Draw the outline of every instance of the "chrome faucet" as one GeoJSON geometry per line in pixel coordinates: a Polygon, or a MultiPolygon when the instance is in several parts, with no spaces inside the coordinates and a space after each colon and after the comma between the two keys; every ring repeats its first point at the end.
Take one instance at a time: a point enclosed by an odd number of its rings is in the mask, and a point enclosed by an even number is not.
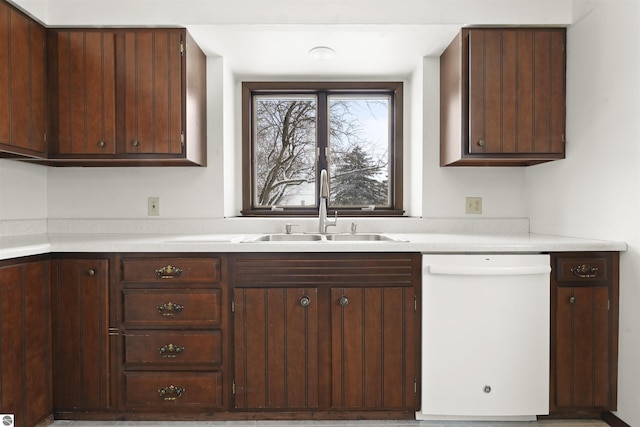
{"type": "Polygon", "coordinates": [[[331,220],[327,218],[327,201],[329,194],[327,171],[324,168],[321,172],[320,195],[319,218],[319,227],[318,229],[319,233],[326,234],[327,232],[327,228],[331,226],[337,226],[337,211],[335,214],[335,218],[331,220]]]}

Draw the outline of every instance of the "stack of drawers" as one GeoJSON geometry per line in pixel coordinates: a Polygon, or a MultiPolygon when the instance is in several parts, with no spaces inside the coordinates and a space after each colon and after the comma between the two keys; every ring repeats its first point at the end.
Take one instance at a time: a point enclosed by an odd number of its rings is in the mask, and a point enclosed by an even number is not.
{"type": "Polygon", "coordinates": [[[222,314],[223,289],[221,279],[221,260],[217,257],[188,258],[148,257],[143,258],[123,257],[121,261],[122,323],[123,346],[122,383],[122,410],[167,411],[202,411],[221,410],[223,405],[222,346],[223,339],[222,314]]]}

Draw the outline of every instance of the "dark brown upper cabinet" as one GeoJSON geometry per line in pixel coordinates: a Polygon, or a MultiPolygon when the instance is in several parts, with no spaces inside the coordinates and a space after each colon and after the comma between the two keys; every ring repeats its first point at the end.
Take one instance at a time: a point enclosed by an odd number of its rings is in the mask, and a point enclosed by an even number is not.
{"type": "Polygon", "coordinates": [[[126,165],[206,165],[206,60],[203,53],[185,29],[50,29],[48,39],[50,96],[50,158],[54,164],[93,166],[126,165]]]}
{"type": "Polygon", "coordinates": [[[0,157],[22,156],[27,157],[46,157],[45,131],[46,127],[46,56],[45,46],[46,31],[43,26],[8,4],[4,0],[0,4],[0,157]]]}
{"type": "Polygon", "coordinates": [[[565,158],[565,53],[566,30],[562,28],[463,28],[440,57],[440,166],[525,166],[565,158]]]}

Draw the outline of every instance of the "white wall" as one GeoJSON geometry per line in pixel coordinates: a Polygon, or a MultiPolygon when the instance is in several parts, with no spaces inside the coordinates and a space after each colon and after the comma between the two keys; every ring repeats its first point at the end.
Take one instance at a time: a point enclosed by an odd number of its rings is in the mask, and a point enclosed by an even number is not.
{"type": "Polygon", "coordinates": [[[29,219],[43,219],[47,217],[47,168],[43,166],[30,164],[12,160],[0,159],[0,220],[29,219]]]}
{"type": "Polygon", "coordinates": [[[640,289],[640,0],[574,0],[574,23],[568,30],[567,69],[567,159],[528,168],[526,178],[531,232],[627,241],[630,250],[621,255],[618,417],[633,427],[640,424],[640,289]]]}

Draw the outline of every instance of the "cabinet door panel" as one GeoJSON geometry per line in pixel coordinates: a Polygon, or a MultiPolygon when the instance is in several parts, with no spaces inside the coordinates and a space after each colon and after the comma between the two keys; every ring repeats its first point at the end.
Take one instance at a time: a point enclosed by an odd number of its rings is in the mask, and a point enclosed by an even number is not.
{"type": "Polygon", "coordinates": [[[236,386],[235,407],[243,409],[275,408],[284,409],[302,409],[318,407],[318,327],[317,290],[313,288],[277,288],[263,289],[259,288],[247,289],[237,288],[234,292],[235,312],[234,336],[235,349],[235,382],[236,386]],[[306,305],[304,298],[310,299],[306,305]]]}
{"type": "Polygon", "coordinates": [[[59,154],[112,154],[116,153],[115,134],[115,67],[114,34],[106,31],[66,31],[57,33],[57,85],[58,101],[56,110],[57,142],[59,154]]]}
{"type": "Polygon", "coordinates": [[[15,413],[17,425],[24,427],[36,425],[44,420],[52,412],[53,406],[51,400],[52,391],[50,337],[50,322],[49,261],[36,261],[0,268],[0,335],[2,339],[2,350],[0,354],[0,407],[4,413],[15,413]]]}
{"type": "Polygon", "coordinates": [[[126,88],[125,99],[125,140],[127,153],[178,154],[182,152],[181,134],[182,128],[182,92],[181,75],[182,59],[180,51],[181,32],[173,30],[155,30],[147,31],[125,32],[125,84],[126,88]]]}
{"type": "Polygon", "coordinates": [[[468,72],[469,90],[469,152],[480,154],[508,154],[563,153],[564,114],[565,102],[563,33],[556,31],[532,30],[493,30],[471,29],[469,33],[469,68],[468,72]]]}
{"type": "Polygon", "coordinates": [[[560,408],[606,408],[609,401],[609,347],[608,338],[609,332],[608,287],[563,288],[557,288],[555,329],[557,345],[556,350],[556,405],[560,408]]]}
{"type": "Polygon", "coordinates": [[[53,279],[54,335],[55,406],[57,410],[103,410],[109,407],[109,350],[108,269],[108,260],[104,259],[58,259],[53,279]]]}
{"type": "Polygon", "coordinates": [[[415,323],[413,288],[396,288],[335,288],[331,290],[332,355],[332,406],[336,408],[351,409],[362,408],[391,409],[415,409],[416,399],[414,391],[415,367],[414,327],[415,323]]]}
{"type": "Polygon", "coordinates": [[[10,10],[9,5],[5,2],[0,2],[0,51],[3,59],[0,63],[0,144],[9,144],[10,140],[10,62],[8,56],[10,45],[10,10]]]}

